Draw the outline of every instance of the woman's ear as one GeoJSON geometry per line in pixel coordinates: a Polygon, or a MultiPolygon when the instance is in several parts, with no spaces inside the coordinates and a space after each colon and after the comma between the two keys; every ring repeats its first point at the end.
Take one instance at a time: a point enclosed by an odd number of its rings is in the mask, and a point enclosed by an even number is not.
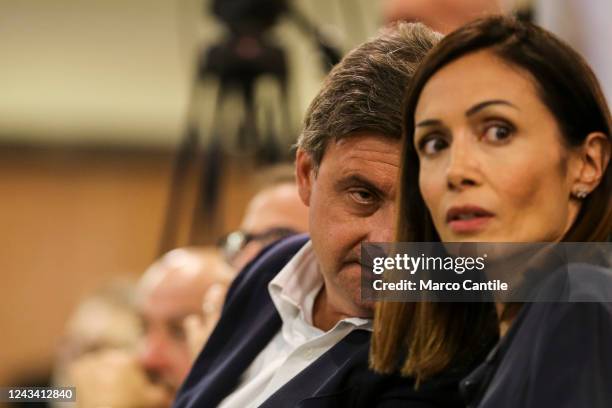
{"type": "Polygon", "coordinates": [[[584,198],[597,187],[605,173],[610,160],[612,146],[609,139],[604,133],[598,132],[593,132],[588,135],[583,144],[577,151],[577,159],[572,194],[578,198],[584,198]]]}
{"type": "Polygon", "coordinates": [[[303,203],[307,206],[309,206],[313,180],[314,174],[314,163],[310,154],[299,147],[296,153],[296,180],[298,189],[298,193],[303,203]]]}

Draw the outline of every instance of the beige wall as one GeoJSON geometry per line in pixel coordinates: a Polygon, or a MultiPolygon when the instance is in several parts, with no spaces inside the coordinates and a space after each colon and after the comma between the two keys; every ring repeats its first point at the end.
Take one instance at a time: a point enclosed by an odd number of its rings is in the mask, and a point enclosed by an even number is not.
{"type": "MultiPolygon", "coordinates": [[[[223,36],[223,28],[207,11],[210,0],[0,0],[0,90],[0,141],[46,143],[64,143],[175,147],[184,131],[192,90],[192,82],[199,52],[223,36]]],[[[379,25],[378,0],[291,0],[292,4],[333,36],[345,51],[374,33],[379,25]]],[[[284,18],[272,35],[287,52],[291,72],[289,109],[292,113],[293,128],[299,128],[302,114],[318,88],[323,75],[316,50],[311,40],[290,21],[284,18]]],[[[214,105],[214,98],[206,102],[214,105]]]]}
{"type": "MultiPolygon", "coordinates": [[[[81,298],[115,276],[138,277],[157,255],[165,215],[173,157],[172,153],[111,150],[79,150],[64,148],[42,149],[0,147],[0,264],[2,268],[0,275],[0,385],[11,385],[17,376],[44,370],[49,366],[67,316],[81,298]]],[[[210,229],[206,235],[212,243],[223,232],[237,227],[244,206],[252,192],[248,175],[254,172],[228,160],[223,178],[221,212],[215,230],[210,229]]],[[[188,234],[178,238],[187,245],[188,234]]],[[[190,218],[191,213],[181,215],[184,220],[190,218]]]]}
{"type": "Polygon", "coordinates": [[[167,190],[170,162],[168,154],[157,154],[78,152],[63,149],[41,150],[2,148],[0,152],[0,222],[2,228],[0,251],[2,284],[0,288],[0,319],[2,330],[0,338],[0,384],[6,384],[17,373],[44,366],[50,359],[67,315],[79,298],[116,274],[137,275],[155,256],[167,190]]]}

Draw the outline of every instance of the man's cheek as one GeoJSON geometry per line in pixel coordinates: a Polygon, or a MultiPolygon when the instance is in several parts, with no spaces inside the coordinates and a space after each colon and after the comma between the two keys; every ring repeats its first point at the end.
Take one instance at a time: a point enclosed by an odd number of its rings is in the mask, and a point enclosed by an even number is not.
{"type": "Polygon", "coordinates": [[[356,263],[352,263],[348,264],[344,264],[340,270],[338,276],[338,280],[344,285],[348,287],[352,287],[361,281],[360,280],[361,266],[356,263]]]}

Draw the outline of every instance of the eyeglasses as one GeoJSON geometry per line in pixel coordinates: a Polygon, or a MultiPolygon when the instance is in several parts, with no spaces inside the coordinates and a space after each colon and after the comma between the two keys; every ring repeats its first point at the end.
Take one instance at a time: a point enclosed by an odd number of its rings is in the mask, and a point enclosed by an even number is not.
{"type": "Polygon", "coordinates": [[[251,242],[259,242],[262,246],[266,246],[278,240],[298,233],[299,232],[291,228],[283,227],[274,227],[258,233],[251,233],[239,230],[230,233],[220,239],[217,244],[223,251],[227,261],[230,262],[251,242]]]}

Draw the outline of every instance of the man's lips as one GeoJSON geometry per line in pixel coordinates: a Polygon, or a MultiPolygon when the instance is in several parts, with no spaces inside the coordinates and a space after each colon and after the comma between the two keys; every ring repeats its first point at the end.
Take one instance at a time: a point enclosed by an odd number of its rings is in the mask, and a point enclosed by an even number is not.
{"type": "Polygon", "coordinates": [[[456,233],[467,233],[476,232],[482,230],[495,215],[489,211],[474,205],[464,205],[462,206],[456,206],[452,207],[447,211],[446,220],[452,231],[456,233]]]}

